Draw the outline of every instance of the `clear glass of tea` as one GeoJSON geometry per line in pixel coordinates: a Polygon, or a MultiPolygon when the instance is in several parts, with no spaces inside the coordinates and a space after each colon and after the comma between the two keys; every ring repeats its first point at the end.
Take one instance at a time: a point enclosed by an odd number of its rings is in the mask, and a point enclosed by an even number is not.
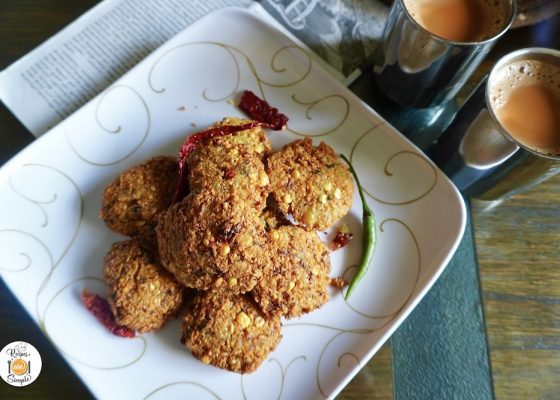
{"type": "Polygon", "coordinates": [[[499,201],[533,186],[560,172],[560,51],[542,48],[528,48],[513,52],[500,59],[469,97],[452,122],[442,134],[434,149],[434,160],[464,194],[488,201],[499,201]]]}

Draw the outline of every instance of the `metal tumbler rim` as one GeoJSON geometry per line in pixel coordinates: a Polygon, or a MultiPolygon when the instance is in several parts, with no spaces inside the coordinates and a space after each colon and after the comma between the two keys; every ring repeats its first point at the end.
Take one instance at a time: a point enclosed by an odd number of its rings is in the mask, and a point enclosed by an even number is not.
{"type": "Polygon", "coordinates": [[[423,32],[431,37],[435,40],[449,44],[457,46],[470,46],[482,44],[495,40],[502,36],[511,26],[514,20],[517,13],[517,0],[509,0],[510,12],[508,17],[507,22],[504,26],[499,32],[492,36],[483,40],[479,41],[466,42],[449,40],[435,34],[431,32],[418,23],[412,16],[409,12],[403,0],[396,0],[399,4],[402,9],[412,23],[423,32]]]}
{"type": "Polygon", "coordinates": [[[514,144],[539,157],[546,158],[553,160],[560,161],[560,155],[547,154],[536,150],[520,142],[507,132],[497,117],[492,106],[490,91],[490,87],[493,79],[498,72],[505,66],[511,63],[524,58],[531,59],[541,59],[547,57],[554,57],[560,66],[560,50],[538,47],[531,47],[517,50],[507,54],[498,60],[489,73],[485,89],[485,98],[488,110],[495,124],[503,135],[514,144]],[[527,57],[528,55],[533,57],[527,57]]]}

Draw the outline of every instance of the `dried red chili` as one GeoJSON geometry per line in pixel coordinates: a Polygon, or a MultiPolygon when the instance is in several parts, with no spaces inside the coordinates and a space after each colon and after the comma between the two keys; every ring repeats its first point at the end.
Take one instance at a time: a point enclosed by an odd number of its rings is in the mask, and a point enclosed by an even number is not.
{"type": "Polygon", "coordinates": [[[186,139],[179,150],[179,179],[173,201],[174,203],[182,200],[189,192],[187,176],[187,169],[186,160],[201,142],[208,139],[219,137],[254,128],[258,126],[275,130],[281,130],[285,128],[289,118],[283,114],[279,113],[278,109],[270,106],[265,100],[259,98],[253,92],[246,90],[242,95],[239,107],[251,117],[253,121],[239,126],[227,125],[215,127],[193,134],[186,139]]]}
{"type": "Polygon", "coordinates": [[[243,94],[240,101],[239,107],[249,115],[251,119],[256,120],[264,124],[265,127],[275,130],[281,130],[286,127],[288,120],[287,116],[279,112],[277,108],[271,106],[264,100],[255,95],[252,91],[246,90],[243,94]]]}
{"type": "Polygon", "coordinates": [[[107,330],[117,336],[128,338],[135,338],[135,332],[124,326],[116,324],[115,318],[107,301],[96,294],[91,293],[86,289],[84,289],[81,294],[81,298],[83,303],[86,307],[107,330]]]}
{"type": "Polygon", "coordinates": [[[353,238],[353,234],[350,230],[349,226],[347,224],[343,224],[337,231],[331,245],[332,250],[336,250],[343,247],[347,245],[349,241],[353,238]]]}

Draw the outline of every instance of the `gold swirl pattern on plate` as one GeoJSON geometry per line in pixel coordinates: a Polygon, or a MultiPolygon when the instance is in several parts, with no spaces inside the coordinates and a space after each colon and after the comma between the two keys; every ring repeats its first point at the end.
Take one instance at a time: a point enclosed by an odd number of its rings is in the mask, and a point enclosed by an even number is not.
{"type": "Polygon", "coordinates": [[[66,132],[66,139],[73,153],[81,160],[88,164],[96,166],[109,166],[117,164],[125,160],[137,151],[145,141],[149,134],[151,127],[151,114],[147,103],[137,90],[130,86],[126,85],[115,85],[105,90],[103,94],[100,97],[95,108],[95,120],[100,129],[104,132],[110,135],[123,134],[122,124],[115,127],[107,127],[102,121],[100,113],[100,109],[109,95],[115,91],[125,89],[134,95],[139,101],[145,114],[146,120],[146,125],[138,140],[128,152],[124,155],[119,157],[118,159],[104,162],[96,161],[94,159],[83,154],[77,148],[75,144],[72,140],[70,134],[66,132]]]}
{"type": "MultiPolygon", "coordinates": [[[[381,315],[374,315],[368,314],[359,310],[354,306],[352,306],[348,300],[343,297],[346,305],[354,312],[365,318],[374,319],[383,319],[393,317],[400,313],[408,303],[414,292],[419,280],[421,269],[421,254],[418,242],[410,227],[401,220],[394,218],[389,218],[382,221],[379,225],[379,230],[382,234],[384,231],[384,225],[389,222],[399,223],[408,233],[413,241],[417,256],[416,273],[414,279],[414,283],[410,292],[406,297],[401,305],[391,312],[385,313],[381,315]]],[[[356,266],[350,266],[344,271],[343,276],[344,278],[350,269],[356,268],[356,266]]]]}
{"type": "MultiPolygon", "coordinates": [[[[49,265],[52,266],[53,262],[53,257],[49,250],[46,246],[40,239],[33,235],[27,232],[21,230],[15,229],[2,229],[0,232],[0,238],[2,234],[16,234],[25,236],[29,239],[33,239],[44,250],[47,255],[49,261],[49,265]]],[[[0,266],[0,270],[8,272],[21,272],[29,269],[32,264],[32,258],[26,251],[21,251],[17,254],[22,257],[25,261],[23,266],[18,268],[8,268],[0,266]]],[[[6,252],[2,254],[6,257],[6,252]]]]}
{"type": "MultiPolygon", "coordinates": [[[[194,46],[210,46],[220,48],[226,51],[231,58],[234,68],[232,89],[224,95],[213,98],[208,95],[209,88],[203,89],[202,96],[206,101],[213,102],[223,101],[232,97],[238,91],[241,79],[240,64],[237,55],[245,62],[258,87],[260,97],[267,100],[265,87],[274,88],[287,88],[303,82],[310,74],[313,64],[311,56],[299,46],[291,45],[280,47],[272,56],[270,62],[270,69],[278,74],[288,73],[288,67],[279,64],[282,54],[290,50],[296,50],[304,56],[305,64],[302,72],[297,76],[283,82],[275,82],[264,79],[249,56],[239,48],[220,42],[202,41],[185,43],[174,47],[161,54],[155,61],[148,72],[148,85],[153,92],[160,94],[165,93],[166,87],[155,85],[153,75],[158,66],[168,55],[176,51],[194,46]]],[[[298,100],[294,94],[290,97],[294,103],[306,107],[305,115],[308,120],[312,120],[312,111],[333,99],[337,99],[341,102],[343,111],[339,121],[332,127],[322,132],[311,134],[306,134],[291,128],[289,122],[287,130],[292,133],[299,136],[311,136],[316,137],[325,136],[339,129],[348,118],[350,105],[346,98],[338,94],[327,95],[311,101],[298,100]]]]}
{"type": "MultiPolygon", "coordinates": [[[[115,370],[124,368],[134,364],[140,360],[145,353],[147,346],[147,340],[142,336],[137,336],[131,339],[127,341],[139,341],[143,344],[140,352],[136,357],[131,360],[119,365],[107,366],[94,365],[85,361],[63,349],[60,344],[53,340],[47,328],[47,318],[48,312],[55,300],[64,292],[73,285],[79,282],[88,281],[94,281],[106,285],[105,281],[97,277],[87,277],[78,278],[68,283],[58,290],[48,302],[43,315],[42,327],[45,334],[51,341],[59,351],[69,358],[78,363],[87,367],[99,370],[115,370]]],[[[86,337],[85,332],[82,337],[86,337]]]]}
{"type": "Polygon", "coordinates": [[[346,352],[342,354],[339,357],[337,364],[338,367],[341,367],[342,360],[346,357],[347,358],[348,357],[354,360],[357,364],[357,365],[361,365],[361,361],[360,360],[356,354],[351,352],[346,352]]]}
{"type": "MultiPolygon", "coordinates": [[[[320,354],[316,370],[316,383],[319,390],[322,395],[326,398],[328,397],[324,389],[321,384],[319,369],[324,356],[327,350],[332,343],[339,337],[344,334],[350,331],[343,331],[338,333],[331,337],[331,338],[323,348],[320,354]]],[[[345,352],[339,356],[337,364],[337,368],[341,368],[341,359],[346,356],[351,355],[358,363],[359,366],[361,363],[357,355],[353,353],[349,352],[345,352]]]]}
{"type": "MultiPolygon", "coordinates": [[[[385,163],[384,170],[384,174],[389,177],[394,177],[394,173],[390,169],[391,164],[396,158],[405,156],[418,158],[427,165],[433,174],[433,178],[429,184],[420,194],[408,199],[404,199],[399,201],[389,201],[373,194],[364,187],[363,188],[364,192],[371,198],[380,203],[390,205],[406,205],[414,203],[424,198],[432,192],[436,185],[438,180],[438,173],[436,167],[424,156],[413,151],[403,150],[395,153],[389,157],[385,163]]],[[[360,142],[376,129],[386,124],[382,122],[370,128],[363,133],[354,144],[350,153],[350,159],[352,163],[357,148],[360,142]]]]}
{"type": "Polygon", "coordinates": [[[166,91],[166,87],[156,87],[153,81],[153,76],[154,72],[163,59],[164,59],[169,55],[179,50],[188,48],[194,46],[213,46],[224,50],[230,57],[233,63],[235,72],[234,73],[234,80],[233,89],[226,94],[218,98],[211,98],[208,94],[208,88],[204,89],[202,96],[204,99],[210,102],[222,101],[227,99],[233,95],[238,89],[240,81],[240,68],[237,59],[233,53],[234,49],[232,47],[222,43],[209,41],[203,41],[199,42],[191,42],[178,45],[162,53],[154,62],[150,68],[147,79],[149,88],[154,92],[158,94],[162,94],[166,91]]]}
{"type": "Polygon", "coordinates": [[[279,56],[284,52],[290,49],[295,49],[301,51],[307,58],[307,65],[306,69],[302,75],[287,82],[280,83],[268,81],[262,78],[250,57],[239,48],[224,43],[211,41],[201,41],[199,42],[190,42],[175,46],[162,54],[157,58],[151,67],[148,74],[148,84],[151,90],[158,94],[165,93],[166,87],[156,87],[153,81],[153,73],[162,60],[175,51],[193,46],[205,45],[223,49],[231,56],[235,70],[234,75],[234,88],[226,95],[216,99],[210,99],[207,95],[208,87],[203,93],[203,98],[209,101],[221,101],[229,98],[237,91],[240,81],[240,67],[237,58],[234,53],[239,54],[245,61],[249,70],[255,79],[259,87],[260,93],[263,98],[266,98],[264,93],[263,86],[267,86],[277,88],[283,88],[295,85],[303,81],[310,74],[312,63],[310,55],[298,46],[293,45],[281,47],[273,55],[270,62],[270,66],[273,71],[280,74],[286,72],[288,68],[277,66],[279,56]]]}
{"type": "MultiPolygon", "coordinates": [[[[299,360],[307,361],[307,357],[303,355],[300,355],[289,362],[285,369],[279,360],[275,358],[269,358],[268,361],[270,363],[275,363],[278,367],[281,374],[281,383],[279,392],[277,398],[275,399],[280,400],[283,392],[287,372],[292,365],[299,360]]],[[[241,375],[241,386],[243,398],[244,400],[248,400],[248,397],[245,391],[244,381],[243,376],[245,375],[241,375]]]]}
{"type": "MultiPolygon", "coordinates": [[[[40,327],[43,328],[43,317],[39,309],[39,299],[41,294],[48,284],[53,274],[60,263],[66,255],[77,237],[78,233],[83,217],[83,196],[78,186],[68,174],[56,168],[42,164],[29,163],[21,166],[20,169],[27,168],[43,168],[60,176],[67,181],[76,193],[79,199],[78,208],[77,224],[73,229],[69,240],[61,254],[56,260],[49,249],[41,239],[30,233],[15,229],[2,231],[5,233],[9,232],[22,234],[32,239],[39,244],[45,250],[48,255],[49,265],[49,271],[41,283],[36,294],[35,303],[36,314],[40,327]]],[[[48,216],[45,210],[38,204],[46,204],[45,202],[34,200],[29,196],[24,196],[21,192],[17,190],[13,184],[10,184],[10,188],[19,196],[36,205],[44,212],[44,222],[41,227],[47,226],[48,222],[48,216]]],[[[17,271],[23,271],[31,267],[32,263],[31,257],[27,253],[21,252],[28,261],[28,265],[17,271]]],[[[59,198],[55,192],[52,202],[48,202],[49,204],[56,201],[59,198]]],[[[11,182],[15,174],[10,177],[9,181],[11,182]]]]}
{"type": "Polygon", "coordinates": [[[348,100],[342,96],[337,94],[325,96],[315,100],[310,101],[306,101],[298,100],[295,95],[292,95],[292,99],[296,104],[307,106],[306,113],[306,118],[311,121],[313,119],[311,115],[312,110],[318,105],[331,99],[338,99],[342,101],[343,109],[344,110],[343,115],[339,122],[332,128],[324,132],[313,134],[308,134],[295,130],[291,128],[287,128],[287,130],[296,135],[306,137],[320,137],[325,136],[335,131],[341,127],[347,119],[349,114],[350,108],[348,100]]]}
{"type": "MultiPolygon", "coordinates": [[[[306,58],[307,63],[306,68],[303,74],[299,77],[294,80],[288,82],[282,83],[275,83],[268,81],[263,80],[257,73],[253,74],[258,81],[263,83],[270,87],[280,88],[284,88],[288,87],[293,86],[305,80],[308,76],[311,71],[312,65],[312,61],[311,57],[305,50],[298,46],[294,45],[287,45],[289,46],[284,46],[278,49],[273,55],[270,62],[270,66],[272,70],[278,73],[282,73],[288,70],[286,67],[279,67],[276,65],[278,61],[277,60],[281,55],[282,53],[292,49],[296,50],[302,53],[306,58]]],[[[243,53],[245,58],[250,61],[249,57],[243,53]]]]}
{"type": "Polygon", "coordinates": [[[204,99],[209,102],[218,102],[226,100],[232,96],[238,89],[240,81],[240,68],[237,60],[231,49],[227,47],[223,47],[226,52],[230,55],[233,62],[235,66],[235,83],[234,87],[231,92],[227,93],[221,97],[213,98],[208,95],[208,89],[205,89],[202,94],[204,99]]]}
{"type": "MultiPolygon", "coordinates": [[[[336,339],[343,335],[351,334],[358,335],[364,335],[376,332],[384,328],[392,322],[395,319],[393,318],[374,328],[354,329],[346,329],[323,324],[309,323],[295,323],[282,325],[287,328],[291,327],[304,327],[304,326],[317,328],[331,330],[336,332],[327,342],[322,348],[315,368],[316,372],[315,375],[317,387],[321,395],[325,398],[329,397],[321,382],[320,369],[326,352],[336,339]]],[[[355,353],[346,351],[339,355],[337,362],[337,367],[342,368],[342,360],[345,358],[351,358],[356,361],[358,365],[361,365],[361,361],[355,353]]]]}
{"type": "Polygon", "coordinates": [[[55,192],[50,200],[35,200],[25,195],[15,187],[11,175],[8,180],[9,187],[11,188],[13,192],[23,199],[35,205],[41,212],[43,217],[43,221],[40,226],[45,228],[48,224],[48,215],[43,206],[47,204],[51,204],[55,202],[57,198],[57,194],[55,192]]]}
{"type": "Polygon", "coordinates": [[[142,399],[145,400],[149,398],[155,394],[169,387],[180,385],[188,385],[197,387],[202,389],[214,398],[218,400],[222,399],[213,391],[207,387],[197,382],[191,381],[178,381],[176,382],[172,382],[161,386],[151,392],[146,396],[142,399]]]}

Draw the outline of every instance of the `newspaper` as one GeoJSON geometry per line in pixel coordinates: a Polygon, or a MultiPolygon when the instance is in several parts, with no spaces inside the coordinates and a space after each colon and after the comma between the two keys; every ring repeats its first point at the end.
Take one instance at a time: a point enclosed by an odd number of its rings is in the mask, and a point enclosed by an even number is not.
{"type": "MultiPolygon", "coordinates": [[[[64,119],[108,86],[163,43],[198,19],[217,9],[229,6],[248,7],[255,6],[255,1],[249,0],[104,0],[54,36],[0,73],[0,99],[16,116],[33,135],[39,136],[64,119]]],[[[357,70],[366,63],[381,35],[382,23],[387,13],[386,7],[376,0],[261,0],[261,13],[270,13],[267,17],[278,21],[324,59],[335,70],[350,78],[355,77],[357,70]]]]}
{"type": "Polygon", "coordinates": [[[216,9],[228,6],[248,7],[252,0],[217,0],[195,1],[167,0],[104,0],[46,42],[10,66],[0,74],[0,97],[5,104],[35,136],[42,134],[72,113],[108,86],[160,45],[201,17],[216,9]]]}
{"type": "Polygon", "coordinates": [[[388,13],[388,8],[381,1],[373,0],[261,0],[261,5],[277,20],[321,57],[330,65],[347,77],[370,63],[375,49],[381,38],[384,26],[388,13]]]}

